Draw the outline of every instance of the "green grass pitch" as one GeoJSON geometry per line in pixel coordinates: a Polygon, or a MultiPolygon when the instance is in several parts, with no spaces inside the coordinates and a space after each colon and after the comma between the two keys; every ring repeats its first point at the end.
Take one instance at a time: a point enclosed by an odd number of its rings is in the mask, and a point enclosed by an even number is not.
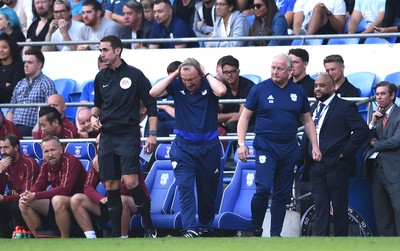
{"type": "Polygon", "coordinates": [[[371,250],[376,251],[385,250],[400,250],[400,238],[396,237],[389,238],[379,237],[360,237],[338,238],[305,237],[295,238],[233,238],[207,238],[189,239],[169,237],[150,239],[133,238],[125,239],[114,239],[106,238],[91,240],[78,238],[64,239],[14,239],[0,240],[0,251],[23,251],[27,250],[54,251],[114,251],[118,250],[135,251],[145,251],[149,250],[160,251],[211,251],[209,250],[222,251],[244,250],[255,251],[259,250],[268,251],[296,251],[300,250],[315,251],[327,251],[331,250],[338,251],[361,251],[371,250]]]}

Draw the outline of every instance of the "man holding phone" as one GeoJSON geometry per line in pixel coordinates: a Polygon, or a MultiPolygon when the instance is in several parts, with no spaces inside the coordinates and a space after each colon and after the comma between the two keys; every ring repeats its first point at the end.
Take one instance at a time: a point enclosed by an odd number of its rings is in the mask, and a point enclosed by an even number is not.
{"type": "Polygon", "coordinates": [[[383,81],[376,85],[376,97],[378,105],[377,109],[373,114],[372,120],[369,126],[373,134],[373,137],[367,150],[364,158],[366,175],[371,181],[375,216],[378,233],[381,236],[400,236],[400,201],[397,199],[400,198],[400,167],[398,164],[400,161],[400,109],[395,103],[397,88],[395,84],[383,81]]]}

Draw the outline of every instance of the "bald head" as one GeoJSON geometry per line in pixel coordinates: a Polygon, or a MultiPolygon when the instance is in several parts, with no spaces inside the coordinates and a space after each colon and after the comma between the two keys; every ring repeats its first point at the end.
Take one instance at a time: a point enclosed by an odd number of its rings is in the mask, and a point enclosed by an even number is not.
{"type": "Polygon", "coordinates": [[[66,108],[65,104],[65,100],[64,99],[61,95],[57,94],[52,94],[54,95],[49,96],[47,102],[49,106],[56,108],[61,115],[63,118],[64,116],[64,112],[66,108]]]}
{"type": "Polygon", "coordinates": [[[328,73],[324,73],[319,75],[318,75],[315,81],[314,88],[314,94],[316,99],[322,102],[323,102],[328,99],[331,95],[335,93],[335,86],[333,80],[329,74],[328,73]]]}
{"type": "Polygon", "coordinates": [[[87,108],[86,108],[79,110],[79,112],[77,114],[77,119],[78,123],[82,129],[84,131],[89,133],[93,131],[93,129],[90,122],[91,111],[87,108]]]}

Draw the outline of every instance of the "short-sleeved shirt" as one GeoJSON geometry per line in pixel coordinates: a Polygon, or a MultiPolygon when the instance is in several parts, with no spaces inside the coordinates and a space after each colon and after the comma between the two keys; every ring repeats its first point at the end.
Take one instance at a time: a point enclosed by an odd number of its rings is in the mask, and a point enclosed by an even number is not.
{"type": "MultiPolygon", "coordinates": [[[[57,93],[55,86],[53,81],[41,72],[40,74],[33,79],[32,84],[29,85],[28,78],[22,79],[16,86],[13,92],[13,95],[11,99],[11,104],[41,103],[46,103],[49,96],[57,93]]],[[[37,124],[38,108],[36,107],[34,108],[10,108],[9,111],[13,112],[13,123],[16,125],[24,125],[29,127],[33,127],[37,124]]]]}
{"type": "Polygon", "coordinates": [[[217,118],[218,110],[218,103],[219,99],[213,92],[210,85],[206,79],[202,78],[202,82],[199,90],[192,95],[185,87],[180,77],[172,81],[167,88],[166,91],[173,97],[175,106],[175,126],[174,133],[190,141],[197,141],[201,142],[215,140],[218,136],[218,122],[217,118]]]}
{"type": "Polygon", "coordinates": [[[140,70],[127,64],[122,59],[122,63],[115,71],[108,67],[100,71],[96,76],[94,83],[95,97],[94,106],[101,109],[100,120],[103,126],[102,131],[110,134],[119,135],[132,135],[140,137],[140,117],[139,113],[140,109],[140,99],[147,109],[148,116],[157,116],[156,100],[148,94],[151,88],[151,83],[140,70]]]}
{"type": "Polygon", "coordinates": [[[107,0],[105,6],[105,11],[110,11],[108,12],[114,13],[118,15],[123,16],[123,7],[125,2],[127,2],[127,0],[107,0]]]}
{"type": "Polygon", "coordinates": [[[94,81],[89,81],[91,82],[86,83],[82,90],[81,97],[80,96],[80,101],[84,101],[93,102],[94,100],[94,81]]]}
{"type": "Polygon", "coordinates": [[[275,1],[279,11],[281,13],[284,15],[289,11],[293,11],[296,0],[277,0],[275,1]]]}
{"type": "MultiPolygon", "coordinates": [[[[150,34],[149,38],[180,38],[197,37],[190,25],[184,21],[176,17],[172,17],[171,23],[167,28],[162,25],[157,23],[154,24],[150,34]]],[[[187,48],[192,48],[199,47],[198,42],[177,42],[173,43],[160,43],[158,48],[175,48],[176,45],[185,44],[187,48]]]]}
{"type": "Polygon", "coordinates": [[[256,117],[255,134],[269,134],[273,136],[278,136],[282,138],[292,138],[296,136],[298,127],[298,120],[300,115],[309,112],[310,108],[307,96],[303,88],[289,80],[288,84],[283,88],[280,87],[273,82],[272,79],[267,79],[252,88],[246,100],[245,107],[255,113],[256,117]]]}
{"type": "MultiPolygon", "coordinates": [[[[100,26],[95,30],[94,31],[92,27],[84,25],[80,30],[78,36],[78,40],[81,41],[99,41],[106,36],[111,35],[117,36],[118,37],[120,29],[120,26],[115,22],[111,20],[104,18],[102,18],[100,26]]],[[[98,50],[99,46],[99,44],[90,44],[89,47],[92,50],[98,50]]]]}
{"type": "Polygon", "coordinates": [[[3,202],[7,203],[17,201],[19,200],[19,194],[31,189],[35,182],[38,176],[40,169],[36,161],[32,158],[23,154],[19,154],[19,158],[16,162],[9,165],[0,175],[0,193],[4,195],[4,188],[7,183],[11,196],[4,196],[3,202]]]}
{"type": "MultiPolygon", "coordinates": [[[[250,80],[246,78],[240,76],[239,78],[239,82],[237,91],[236,95],[233,94],[231,88],[228,84],[226,84],[227,90],[225,96],[221,98],[224,99],[246,99],[251,89],[254,85],[254,83],[250,80]]],[[[223,109],[219,112],[223,113],[226,113],[239,112],[240,108],[240,103],[235,103],[237,104],[223,104],[223,109]]]]}
{"type": "Polygon", "coordinates": [[[324,3],[327,8],[333,15],[337,16],[342,15],[343,17],[346,13],[346,5],[344,1],[342,0],[297,0],[294,6],[294,8],[293,12],[303,12],[304,15],[304,19],[302,24],[302,28],[306,29],[311,18],[313,10],[316,4],[320,3],[324,3]]]}
{"type": "Polygon", "coordinates": [[[59,164],[55,167],[51,167],[49,163],[46,161],[43,162],[39,175],[36,182],[30,191],[35,193],[36,199],[50,199],[57,195],[71,196],[77,193],[83,193],[83,189],[87,174],[87,173],[80,161],[74,156],[68,153],[62,153],[61,155],[59,164]],[[51,185],[53,189],[47,190],[48,185],[51,185]]]}
{"type": "Polygon", "coordinates": [[[369,0],[356,0],[355,3],[354,10],[361,12],[362,16],[362,17],[365,21],[367,25],[366,29],[367,28],[371,25],[377,21],[380,12],[385,12],[385,0],[377,0],[373,1],[369,0]]]}
{"type": "MultiPolygon", "coordinates": [[[[71,39],[71,41],[77,41],[78,39],[78,34],[80,30],[84,25],[82,22],[74,21],[76,20],[71,20],[72,22],[72,24],[70,28],[68,29],[68,33],[71,39]]],[[[64,42],[64,39],[59,29],[57,29],[53,34],[51,37],[51,42],[64,42]]],[[[69,46],[65,45],[57,45],[57,51],[69,51],[71,50],[69,46]]]]}
{"type": "Polygon", "coordinates": [[[353,85],[349,82],[347,78],[346,77],[344,83],[334,92],[340,97],[360,97],[360,91],[353,85]]]}
{"type": "Polygon", "coordinates": [[[308,97],[314,97],[314,88],[315,80],[313,79],[307,74],[305,77],[298,81],[296,83],[304,88],[308,97]]]}

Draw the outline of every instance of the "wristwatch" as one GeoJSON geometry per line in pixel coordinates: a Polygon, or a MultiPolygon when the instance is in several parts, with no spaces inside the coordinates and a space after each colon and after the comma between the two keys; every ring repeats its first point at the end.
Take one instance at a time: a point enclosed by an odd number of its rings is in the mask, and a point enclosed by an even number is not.
{"type": "Polygon", "coordinates": [[[157,131],[155,130],[150,130],[149,132],[149,136],[150,135],[156,136],[157,135],[157,131]]]}
{"type": "Polygon", "coordinates": [[[237,148],[242,147],[240,146],[245,146],[245,143],[238,143],[237,148]]]}

